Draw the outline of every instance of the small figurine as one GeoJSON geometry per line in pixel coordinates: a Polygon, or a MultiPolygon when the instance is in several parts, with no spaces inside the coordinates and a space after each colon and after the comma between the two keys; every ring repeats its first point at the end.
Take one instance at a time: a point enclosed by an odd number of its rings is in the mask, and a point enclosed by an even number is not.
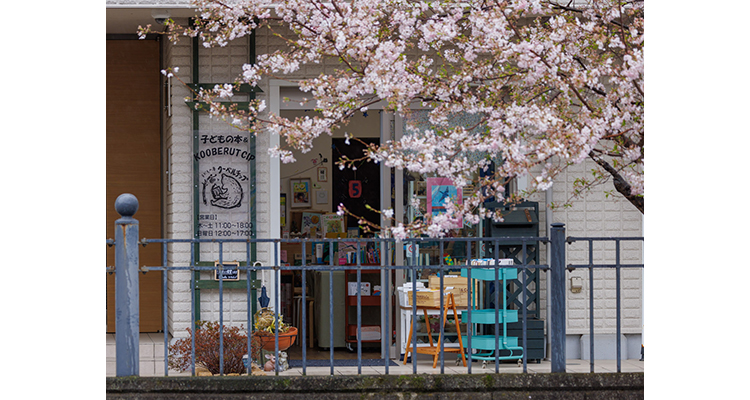
{"type": "Polygon", "coordinates": [[[288,356],[286,352],[279,351],[279,371],[286,371],[288,368],[289,370],[288,356]]]}
{"type": "Polygon", "coordinates": [[[265,363],[264,367],[264,371],[268,372],[273,371],[274,371],[275,367],[275,363],[276,359],[274,355],[266,354],[265,357],[268,361],[265,363]]]}
{"type": "MultiPolygon", "coordinates": [[[[286,371],[289,367],[288,360],[288,356],[286,352],[281,352],[280,350],[279,355],[278,363],[279,368],[279,372],[286,371]]],[[[264,364],[264,370],[267,372],[275,371],[276,365],[276,357],[270,354],[266,354],[265,357],[268,361],[264,364]]]]}

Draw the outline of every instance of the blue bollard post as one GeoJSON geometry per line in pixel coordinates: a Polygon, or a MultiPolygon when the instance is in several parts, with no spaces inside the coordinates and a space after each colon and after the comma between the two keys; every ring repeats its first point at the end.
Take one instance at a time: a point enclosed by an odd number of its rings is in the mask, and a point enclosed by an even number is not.
{"type": "Polygon", "coordinates": [[[565,264],[565,227],[563,223],[553,223],[550,236],[551,245],[550,274],[550,283],[549,306],[551,311],[550,322],[551,372],[565,373],[566,352],[565,351],[566,338],[565,301],[565,275],[566,271],[565,264]]]}
{"type": "Polygon", "coordinates": [[[134,195],[126,193],[119,196],[115,202],[115,209],[122,217],[115,222],[115,298],[116,320],[116,376],[139,376],[139,279],[138,274],[139,252],[138,245],[139,225],[137,220],[133,218],[138,208],[138,201],[134,195]]]}

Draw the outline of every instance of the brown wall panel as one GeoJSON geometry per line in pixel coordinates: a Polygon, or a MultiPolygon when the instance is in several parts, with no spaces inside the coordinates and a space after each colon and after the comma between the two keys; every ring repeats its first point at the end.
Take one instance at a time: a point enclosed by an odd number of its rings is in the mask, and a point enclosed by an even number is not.
{"type": "MultiPolygon", "coordinates": [[[[159,43],[153,40],[107,40],[107,77],[106,110],[107,152],[106,156],[107,190],[107,238],[114,238],[114,222],[119,216],[113,207],[116,197],[123,193],[133,193],[139,200],[139,209],[135,216],[139,221],[139,238],[162,238],[161,182],[160,95],[159,43]]],[[[162,329],[161,272],[151,272],[140,275],[140,331],[145,332],[155,332],[162,329]]],[[[114,312],[114,275],[107,275],[107,332],[115,332],[114,312]]],[[[162,264],[160,246],[150,245],[140,249],[140,265],[154,266],[162,264]]],[[[107,265],[114,265],[114,249],[107,249],[107,265]]]]}

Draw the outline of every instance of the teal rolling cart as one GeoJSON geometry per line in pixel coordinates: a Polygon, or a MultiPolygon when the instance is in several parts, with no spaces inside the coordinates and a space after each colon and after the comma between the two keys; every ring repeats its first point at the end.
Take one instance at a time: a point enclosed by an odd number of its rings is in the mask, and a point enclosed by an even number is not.
{"type": "MultiPolygon", "coordinates": [[[[523,348],[519,346],[517,337],[509,337],[507,324],[518,322],[518,310],[507,310],[507,280],[517,279],[519,269],[510,267],[502,268],[506,265],[513,266],[513,259],[501,259],[497,275],[501,285],[502,308],[497,311],[493,308],[489,309],[478,309],[473,300],[477,296],[472,296],[471,309],[471,327],[466,327],[473,332],[477,332],[476,325],[491,325],[493,328],[497,321],[499,330],[497,334],[497,343],[495,334],[471,335],[471,349],[478,352],[466,355],[469,360],[482,360],[484,369],[488,361],[501,360],[523,360],[523,348]],[[495,353],[496,347],[499,351],[496,359],[495,353]]],[[[496,277],[494,268],[472,268],[471,278],[483,281],[495,281],[496,277]]],[[[472,265],[483,265],[494,264],[494,259],[483,259],[479,260],[472,260],[472,265]]],[[[468,312],[463,311],[461,317],[463,322],[468,324],[468,312]]],[[[462,339],[464,346],[468,348],[468,336],[463,334],[462,339]]],[[[464,267],[461,271],[461,277],[468,277],[468,270],[464,267]]]]}

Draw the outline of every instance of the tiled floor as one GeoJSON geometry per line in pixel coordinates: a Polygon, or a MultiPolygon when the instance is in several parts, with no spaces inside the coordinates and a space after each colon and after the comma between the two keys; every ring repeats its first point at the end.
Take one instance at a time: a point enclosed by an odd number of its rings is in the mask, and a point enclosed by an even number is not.
{"type": "MultiPolygon", "coordinates": [[[[141,376],[164,376],[164,338],[163,334],[151,333],[141,333],[139,340],[139,355],[140,359],[139,370],[141,376]]],[[[107,348],[106,353],[106,376],[116,376],[116,356],[115,334],[107,334],[106,344],[107,348]]]]}
{"type": "MultiPolygon", "coordinates": [[[[164,376],[164,334],[140,334],[140,376],[164,376]]],[[[107,334],[107,347],[106,376],[116,376],[115,351],[115,338],[113,334],[107,334]]],[[[432,369],[432,357],[421,355],[417,359],[417,374],[441,374],[441,368],[439,364],[436,369],[432,369]]],[[[566,370],[570,373],[590,373],[590,364],[589,360],[571,359],[566,362],[566,370]]],[[[456,366],[454,353],[445,357],[444,374],[464,374],[469,373],[468,367],[456,366]]],[[[595,365],[595,373],[610,373],[617,372],[617,360],[596,360],[595,365]]],[[[644,372],[644,362],[636,359],[621,360],[621,372],[644,372]]],[[[395,360],[399,366],[389,366],[388,374],[393,375],[414,374],[413,365],[409,363],[405,365],[399,361],[395,360]]],[[[527,363],[527,373],[551,373],[551,365],[548,360],[540,363],[527,363]]],[[[306,356],[308,360],[321,359],[329,359],[331,353],[327,350],[308,349],[306,356]]],[[[482,368],[482,363],[475,361],[472,365],[471,374],[495,373],[494,363],[489,363],[486,368],[482,368]]],[[[523,368],[514,363],[500,363],[499,368],[499,373],[523,373],[523,368]]],[[[331,375],[330,367],[307,367],[305,371],[306,375],[331,375]]],[[[334,367],[334,374],[341,375],[355,375],[359,373],[358,367],[334,367]]],[[[385,374],[385,367],[370,367],[363,366],[360,374],[369,375],[385,374]]],[[[357,352],[343,350],[334,353],[334,359],[357,359],[357,352]]],[[[303,375],[303,368],[292,368],[278,374],[282,376],[303,375]]],[[[302,360],[301,351],[298,346],[294,346],[288,351],[290,358],[302,360]]],[[[379,358],[379,352],[368,351],[363,353],[362,358],[379,358]]],[[[174,371],[169,371],[169,376],[184,376],[190,374],[174,371]]]]}

